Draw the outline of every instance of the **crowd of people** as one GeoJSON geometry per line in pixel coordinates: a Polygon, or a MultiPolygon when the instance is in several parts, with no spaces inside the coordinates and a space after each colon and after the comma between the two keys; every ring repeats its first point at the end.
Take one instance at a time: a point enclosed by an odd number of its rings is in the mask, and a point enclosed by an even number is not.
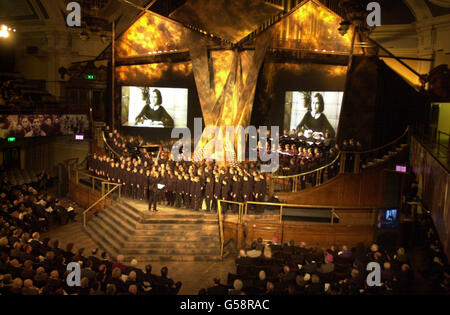
{"type": "MultiPolygon", "coordinates": [[[[330,137],[326,132],[323,137],[321,132],[314,137],[310,130],[306,136],[302,130],[297,134],[294,128],[289,134],[286,129],[280,138],[278,152],[280,157],[281,175],[294,175],[308,172],[317,169],[334,161],[340,151],[350,151],[355,152],[362,151],[363,147],[360,141],[355,141],[354,139],[344,140],[341,149],[334,139],[330,137]]],[[[328,178],[334,177],[338,171],[338,165],[332,165],[327,168],[328,178]]]]}
{"type": "Polygon", "coordinates": [[[68,243],[65,249],[60,247],[59,241],[48,238],[41,240],[39,232],[28,233],[16,226],[7,226],[3,221],[2,225],[2,234],[0,238],[0,295],[6,296],[27,295],[177,295],[183,283],[173,281],[168,275],[168,267],[162,267],[160,275],[152,274],[152,265],[145,265],[145,271],[137,267],[138,262],[134,258],[129,265],[124,264],[122,255],[118,255],[116,260],[112,260],[106,252],[101,252],[97,249],[93,249],[90,253],[85,253],[84,247],[74,252],[74,243],[68,243]],[[80,285],[71,286],[67,280],[71,271],[67,269],[67,265],[72,262],[78,263],[81,271],[80,278],[80,285]]]}
{"type": "MultiPolygon", "coordinates": [[[[129,198],[149,201],[149,210],[157,211],[157,203],[164,203],[173,207],[182,207],[199,211],[203,208],[207,211],[217,211],[218,205],[218,200],[226,200],[238,202],[254,201],[265,202],[267,187],[266,179],[257,167],[257,163],[248,163],[231,166],[221,166],[213,161],[206,161],[196,162],[188,159],[176,162],[171,156],[162,155],[158,157],[153,156],[148,152],[136,150],[136,145],[134,137],[124,138],[115,130],[106,134],[107,140],[115,152],[120,152],[121,156],[116,156],[115,154],[99,156],[95,154],[88,160],[88,168],[90,172],[111,182],[122,184],[122,193],[129,198]]],[[[227,204],[224,210],[237,208],[227,204]]]]}
{"type": "Polygon", "coordinates": [[[0,80],[0,109],[14,109],[18,106],[29,106],[30,102],[24,97],[19,89],[14,87],[14,80],[0,80]]]}
{"type": "Polygon", "coordinates": [[[38,176],[38,181],[34,183],[12,186],[7,177],[3,176],[0,185],[0,204],[1,210],[0,214],[2,221],[10,226],[20,226],[23,231],[29,233],[32,231],[45,232],[49,230],[50,226],[57,224],[66,224],[67,222],[75,220],[75,213],[73,208],[63,206],[62,202],[47,192],[47,186],[49,182],[49,178],[43,170],[38,176]]]}
{"type": "Polygon", "coordinates": [[[137,261],[133,260],[128,267],[123,262],[123,256],[119,255],[115,261],[111,260],[107,253],[94,249],[90,255],[85,253],[83,248],[75,252],[73,243],[67,244],[66,248],[62,249],[58,240],[52,240],[48,238],[41,239],[40,233],[46,232],[56,223],[64,224],[69,220],[75,221],[75,212],[73,208],[67,208],[63,206],[61,201],[56,199],[44,190],[39,190],[42,185],[40,181],[31,185],[12,186],[6,177],[1,177],[0,190],[0,295],[6,296],[25,295],[164,295],[177,294],[181,287],[181,282],[176,283],[168,277],[168,267],[161,268],[161,275],[153,275],[151,265],[147,265],[144,271],[137,268],[137,261]],[[76,262],[80,265],[81,273],[81,286],[70,287],[66,279],[69,273],[66,266],[71,262],[76,262]]]}
{"type": "Polygon", "coordinates": [[[86,115],[61,115],[37,114],[35,115],[0,115],[0,132],[2,138],[11,137],[21,138],[26,137],[34,137],[57,136],[67,135],[79,133],[86,133],[89,126],[86,115]]]}
{"type": "Polygon", "coordinates": [[[228,275],[227,284],[222,284],[216,279],[212,287],[200,290],[199,294],[250,295],[339,295],[403,294],[413,293],[414,274],[411,268],[410,259],[404,248],[398,248],[396,252],[389,252],[374,244],[368,249],[361,243],[354,248],[332,246],[326,250],[322,250],[319,246],[308,248],[304,242],[297,245],[292,240],[289,244],[279,245],[276,238],[271,242],[264,244],[260,238],[251,244],[251,247],[246,250],[241,250],[236,261],[236,273],[228,275]],[[367,280],[368,276],[367,265],[371,262],[377,262],[381,268],[380,286],[369,286],[367,280]]]}
{"type": "MultiPolygon", "coordinates": [[[[285,129],[284,134],[280,137],[278,151],[280,163],[280,167],[277,174],[284,176],[295,175],[312,171],[330,163],[336,158],[339,151],[334,139],[329,138],[329,134],[326,133],[324,137],[319,133],[315,138],[310,131],[306,137],[302,130],[298,135],[295,129],[289,134],[285,129]]],[[[333,165],[328,168],[328,178],[334,177],[337,173],[338,169],[336,165],[333,165]]],[[[304,178],[304,182],[314,182],[312,176],[308,176],[308,178],[304,178]]]]}

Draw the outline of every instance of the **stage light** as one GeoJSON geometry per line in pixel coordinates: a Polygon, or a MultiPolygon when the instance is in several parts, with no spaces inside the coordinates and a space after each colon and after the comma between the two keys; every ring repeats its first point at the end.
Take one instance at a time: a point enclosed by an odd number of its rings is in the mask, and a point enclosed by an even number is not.
{"type": "Polygon", "coordinates": [[[10,35],[9,30],[11,29],[7,27],[9,26],[3,25],[1,25],[0,28],[0,38],[8,38],[10,35]]]}
{"type": "Polygon", "coordinates": [[[315,52],[318,52],[318,49],[314,49],[315,52]]]}

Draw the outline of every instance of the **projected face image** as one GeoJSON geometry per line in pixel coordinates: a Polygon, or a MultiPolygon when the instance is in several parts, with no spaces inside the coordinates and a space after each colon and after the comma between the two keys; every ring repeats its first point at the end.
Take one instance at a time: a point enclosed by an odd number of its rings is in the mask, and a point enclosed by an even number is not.
{"type": "Polygon", "coordinates": [[[125,126],[150,127],[155,128],[163,128],[186,127],[187,123],[187,113],[188,89],[162,88],[134,87],[122,87],[122,124],[125,126]]]}
{"type": "Polygon", "coordinates": [[[286,92],[284,127],[285,129],[296,130],[297,135],[302,134],[316,139],[327,134],[331,138],[335,138],[341,107],[343,92],[313,92],[308,91],[304,92],[286,92]]]}
{"type": "Polygon", "coordinates": [[[159,90],[153,90],[153,91],[150,96],[150,103],[152,107],[152,108],[156,109],[160,106],[162,102],[161,98],[161,94],[160,94],[159,90]]]}

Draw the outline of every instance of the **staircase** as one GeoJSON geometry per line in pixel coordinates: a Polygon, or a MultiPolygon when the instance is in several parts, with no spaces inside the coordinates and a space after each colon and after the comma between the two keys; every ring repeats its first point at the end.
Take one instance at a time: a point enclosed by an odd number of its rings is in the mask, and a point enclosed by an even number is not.
{"type": "Polygon", "coordinates": [[[85,229],[92,239],[113,257],[119,254],[124,255],[126,261],[136,258],[139,262],[164,261],[211,261],[220,260],[220,248],[219,229],[217,215],[200,213],[186,214],[167,214],[163,212],[153,213],[148,212],[144,214],[123,200],[114,203],[96,216],[90,218],[85,229]]]}
{"type": "Polygon", "coordinates": [[[369,160],[364,164],[362,164],[361,168],[363,169],[379,165],[387,161],[396,156],[409,146],[405,143],[400,143],[395,149],[395,151],[390,151],[385,155],[381,158],[377,158],[370,160],[369,160]]]}

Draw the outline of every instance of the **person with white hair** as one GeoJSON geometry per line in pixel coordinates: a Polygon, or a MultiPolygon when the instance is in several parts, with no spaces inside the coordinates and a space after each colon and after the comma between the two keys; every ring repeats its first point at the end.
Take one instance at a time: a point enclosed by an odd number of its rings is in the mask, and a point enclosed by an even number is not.
{"type": "Polygon", "coordinates": [[[313,274],[311,277],[311,283],[306,289],[306,293],[316,295],[325,293],[324,292],[324,286],[320,281],[320,279],[318,275],[317,274],[313,274]]]}
{"type": "Polygon", "coordinates": [[[130,263],[130,265],[127,269],[127,272],[130,277],[131,272],[134,272],[135,276],[135,281],[138,286],[138,290],[141,287],[145,277],[145,275],[142,269],[138,268],[138,260],[136,259],[132,259],[130,263]]]}
{"type": "Polygon", "coordinates": [[[233,283],[233,289],[230,289],[229,291],[229,295],[240,295],[242,294],[243,284],[242,280],[238,279],[235,279],[233,283]]]}

